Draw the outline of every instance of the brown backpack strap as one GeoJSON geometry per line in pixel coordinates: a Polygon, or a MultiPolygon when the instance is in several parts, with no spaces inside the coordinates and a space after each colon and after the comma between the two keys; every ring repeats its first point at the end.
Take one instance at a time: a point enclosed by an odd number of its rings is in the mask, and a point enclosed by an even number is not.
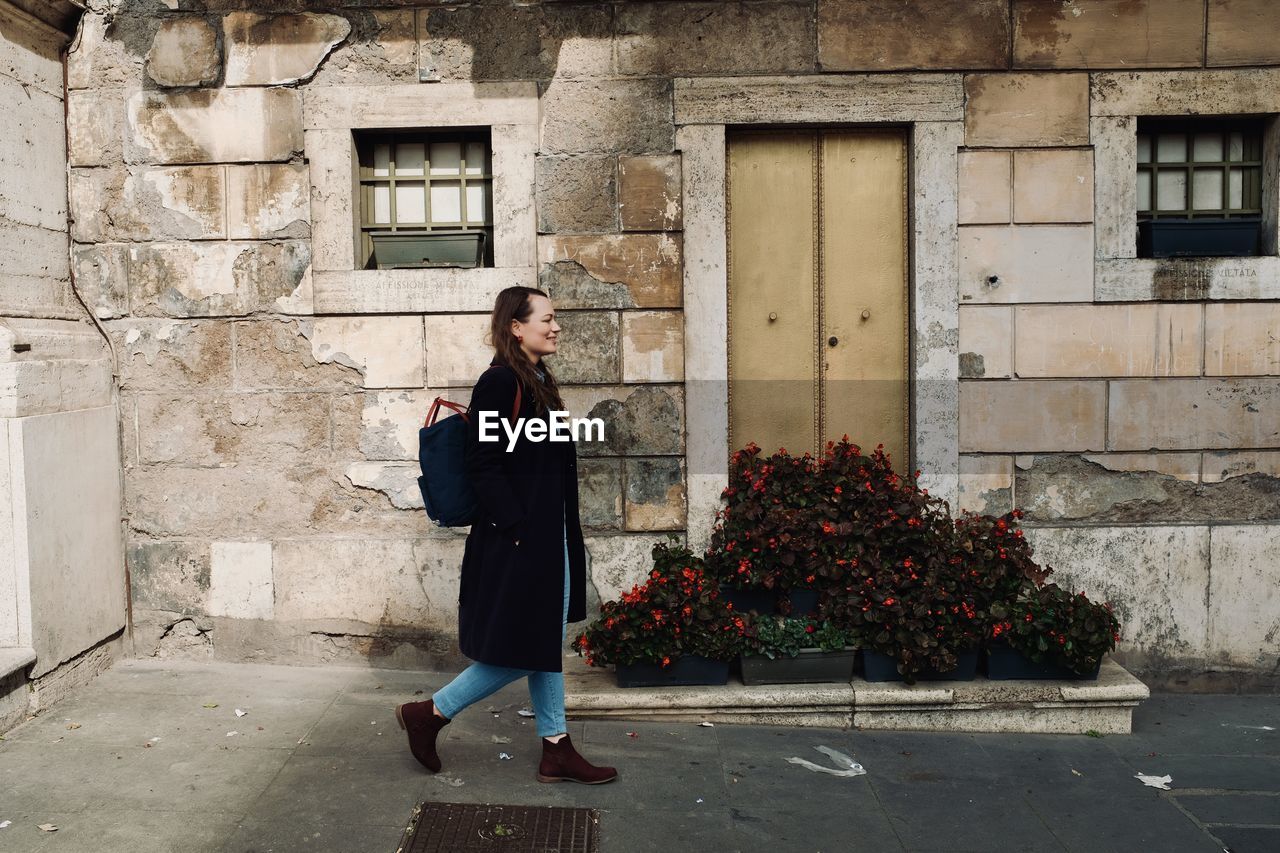
{"type": "MultiPolygon", "coordinates": [[[[424,427],[429,427],[434,424],[441,407],[447,408],[459,414],[465,421],[469,421],[469,407],[464,408],[460,404],[449,401],[441,397],[436,397],[424,421],[424,427]]],[[[517,377],[517,385],[511,417],[513,423],[517,420],[522,402],[522,394],[521,385],[517,377]]],[[[500,365],[493,365],[488,369],[493,369],[500,365]]]]}

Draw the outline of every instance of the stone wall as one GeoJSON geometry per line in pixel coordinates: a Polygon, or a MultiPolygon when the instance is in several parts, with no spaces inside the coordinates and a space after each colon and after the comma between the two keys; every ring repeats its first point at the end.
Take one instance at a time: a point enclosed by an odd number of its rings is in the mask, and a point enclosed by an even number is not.
{"type": "Polygon", "coordinates": [[[111,663],[127,618],[121,528],[118,414],[112,396],[112,364],[106,343],[73,291],[69,254],[62,50],[69,37],[57,27],[74,24],[74,10],[62,2],[43,5],[48,23],[0,1],[0,101],[7,126],[0,138],[0,731],[48,705],[111,663]]]}
{"type": "MultiPolygon", "coordinates": [[[[460,536],[430,529],[416,502],[414,430],[432,397],[460,400],[488,357],[481,335],[493,292],[510,283],[541,283],[558,303],[567,335],[556,365],[575,415],[604,415],[621,428],[583,464],[582,483],[594,595],[609,596],[642,574],[651,542],[687,525],[685,442],[687,356],[701,329],[687,328],[683,191],[690,179],[676,130],[701,124],[693,86],[708,77],[706,98],[733,99],[735,85],[776,80],[780,115],[791,82],[837,80],[849,119],[858,118],[858,86],[875,87],[879,72],[922,72],[889,97],[929,99],[933,77],[964,87],[963,133],[956,170],[918,169],[927,196],[958,200],[957,264],[929,274],[955,282],[959,337],[932,375],[962,377],[946,417],[959,419],[960,505],[977,510],[1023,506],[1064,577],[1117,599],[1132,625],[1122,654],[1149,673],[1268,672],[1277,663],[1274,564],[1261,555],[1240,575],[1257,632],[1224,631],[1227,591],[1207,583],[1214,561],[1259,553],[1280,520],[1280,356],[1280,260],[1156,266],[1125,245],[1134,115],[1275,112],[1276,6],[1263,0],[980,0],[753,0],[749,2],[265,3],[127,0],[87,18],[69,69],[75,271],[119,348],[130,565],[139,653],[274,659],[372,659],[391,664],[455,663],[452,630],[460,536]],[[493,126],[496,194],[502,211],[495,269],[462,272],[353,269],[350,129],[432,122],[493,126]],[[1166,565],[1177,603],[1165,607],[1142,577],[1148,563],[1166,565]],[[679,89],[691,93],[683,119],[673,106],[679,89]]],[[[1276,206],[1278,168],[1267,171],[1269,205],[1276,206]]],[[[940,107],[918,135],[949,120],[940,107]]]]}

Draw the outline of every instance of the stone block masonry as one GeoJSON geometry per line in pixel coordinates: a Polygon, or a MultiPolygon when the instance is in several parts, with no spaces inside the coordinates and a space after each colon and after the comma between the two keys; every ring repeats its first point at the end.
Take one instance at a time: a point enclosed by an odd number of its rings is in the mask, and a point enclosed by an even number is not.
{"type": "MultiPolygon", "coordinates": [[[[275,658],[452,664],[459,535],[426,525],[415,486],[416,432],[434,396],[462,403],[489,360],[488,311],[503,286],[540,284],[554,299],[564,331],[554,367],[572,416],[604,418],[606,442],[580,447],[580,491],[595,605],[643,577],[653,542],[671,533],[704,543],[725,416],[716,390],[728,354],[719,294],[726,264],[725,142],[740,126],[857,125],[905,127],[911,150],[911,313],[916,443],[936,491],[977,512],[1024,507],[1043,555],[1092,594],[1115,596],[1132,625],[1119,657],[1145,675],[1245,677],[1271,668],[1280,650],[1262,609],[1244,610],[1238,637],[1227,627],[1235,593],[1266,606],[1267,546],[1280,522],[1277,271],[1280,130],[1265,130],[1263,258],[1155,260],[1136,257],[1136,131],[1150,117],[1280,114],[1274,5],[1256,0],[1086,0],[641,2],[404,4],[399,2],[167,4],[124,0],[111,18],[90,10],[68,64],[69,212],[55,192],[0,206],[1,245],[44,246],[46,261],[0,249],[5,305],[20,312],[77,310],[70,275],[116,343],[126,484],[124,501],[140,654],[275,658]],[[483,269],[360,270],[356,131],[489,128],[495,266],[483,269]],[[67,217],[73,242],[70,265],[58,232],[67,217]]],[[[44,111],[58,116],[61,84],[32,78],[44,111]]],[[[32,161],[40,175],[62,175],[62,154],[32,161]]],[[[31,150],[62,145],[30,128],[31,150]]],[[[64,398],[31,392],[32,408],[64,398]]]]}

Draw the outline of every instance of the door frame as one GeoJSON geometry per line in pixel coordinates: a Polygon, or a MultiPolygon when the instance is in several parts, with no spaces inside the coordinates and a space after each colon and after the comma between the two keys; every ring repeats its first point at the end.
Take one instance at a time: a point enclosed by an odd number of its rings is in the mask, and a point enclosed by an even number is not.
{"type": "Polygon", "coordinates": [[[876,74],[746,78],[679,78],[674,83],[675,146],[682,156],[683,250],[686,456],[689,544],[697,550],[706,546],[728,477],[728,311],[727,306],[726,127],[792,126],[907,127],[908,255],[911,455],[925,489],[955,506],[958,489],[958,383],[959,291],[957,253],[958,151],[964,144],[962,75],[876,74]]]}

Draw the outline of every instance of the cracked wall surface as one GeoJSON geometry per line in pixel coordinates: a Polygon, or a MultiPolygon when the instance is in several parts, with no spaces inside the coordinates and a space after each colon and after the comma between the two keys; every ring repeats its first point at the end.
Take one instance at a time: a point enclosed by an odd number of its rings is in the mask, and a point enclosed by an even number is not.
{"type": "MultiPolygon", "coordinates": [[[[926,0],[455,4],[445,7],[359,0],[337,3],[125,0],[89,12],[68,66],[73,272],[117,346],[135,624],[148,624],[146,646],[233,659],[376,660],[392,666],[450,663],[460,537],[427,524],[416,488],[416,429],[436,395],[462,403],[491,354],[482,337],[493,295],[507,284],[540,284],[556,302],[566,332],[556,368],[572,415],[606,418],[606,442],[581,447],[580,483],[594,603],[641,578],[654,540],[687,533],[686,343],[705,331],[687,327],[683,200],[690,164],[678,146],[674,91],[707,81],[703,106],[740,101],[748,82],[773,81],[781,93],[866,72],[910,72],[897,97],[927,98],[935,79],[965,93],[956,167],[921,170],[925,196],[958,200],[954,268],[923,275],[958,282],[959,328],[934,322],[922,334],[955,364],[931,365],[958,426],[959,508],[996,513],[1023,506],[1048,555],[1062,559],[1091,593],[1115,595],[1134,619],[1120,654],[1148,672],[1266,671],[1280,656],[1263,593],[1241,601],[1260,629],[1237,641],[1223,628],[1225,588],[1196,586],[1219,558],[1262,551],[1238,529],[1280,530],[1280,260],[1148,262],[1132,257],[1130,162],[1137,116],[1153,113],[1278,113],[1276,7],[1253,0],[1136,0],[1132,3],[926,0]],[[484,270],[356,271],[350,128],[429,120],[436,113],[456,124],[492,125],[498,266],[484,270]],[[1175,607],[1133,576],[1126,536],[1153,562],[1181,566],[1166,578],[1175,607]],[[1086,572],[1076,554],[1102,562],[1086,572]]],[[[1267,588],[1280,568],[1260,555],[1238,582],[1267,588]]],[[[1280,196],[1280,165],[1264,173],[1269,210],[1280,196]]]]}

